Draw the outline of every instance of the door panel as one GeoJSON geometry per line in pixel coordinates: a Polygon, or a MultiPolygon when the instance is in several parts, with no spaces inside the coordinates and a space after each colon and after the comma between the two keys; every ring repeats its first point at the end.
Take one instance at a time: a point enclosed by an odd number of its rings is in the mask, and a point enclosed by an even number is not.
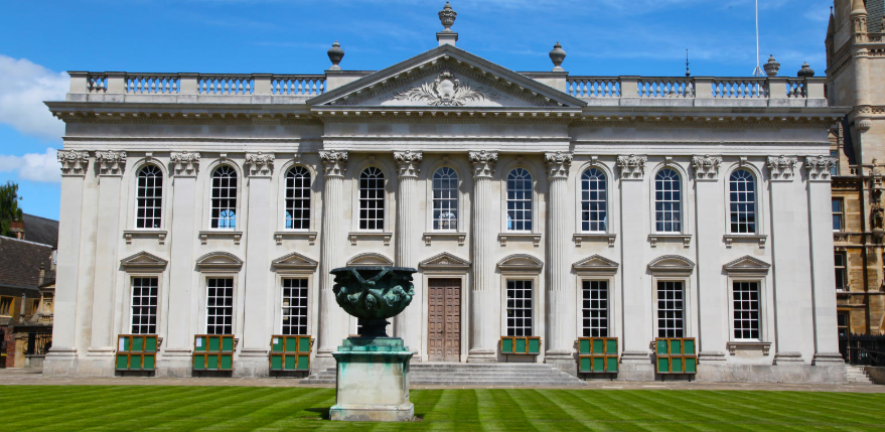
{"type": "Polygon", "coordinates": [[[461,279],[429,279],[429,336],[428,351],[429,361],[435,361],[456,362],[460,361],[460,343],[461,329],[460,325],[461,285],[461,279]]]}

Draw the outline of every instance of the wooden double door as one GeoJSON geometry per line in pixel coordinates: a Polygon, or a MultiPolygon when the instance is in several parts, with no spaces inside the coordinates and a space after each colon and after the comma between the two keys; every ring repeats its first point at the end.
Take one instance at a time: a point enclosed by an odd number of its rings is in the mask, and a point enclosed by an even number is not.
{"type": "Polygon", "coordinates": [[[430,362],[459,362],[461,349],[461,279],[429,279],[429,318],[428,356],[430,362]]]}

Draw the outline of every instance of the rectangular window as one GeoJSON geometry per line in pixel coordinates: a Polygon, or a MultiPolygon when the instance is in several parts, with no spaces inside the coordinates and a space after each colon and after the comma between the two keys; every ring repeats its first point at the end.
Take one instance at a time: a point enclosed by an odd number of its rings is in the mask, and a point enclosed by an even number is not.
{"type": "Polygon", "coordinates": [[[282,279],[282,335],[307,335],[307,322],[308,304],[307,300],[308,290],[308,279],[282,279]]]}
{"type": "Polygon", "coordinates": [[[844,231],[844,201],[840,198],[832,198],[833,228],[834,231],[844,231]]]}
{"type": "Polygon", "coordinates": [[[657,290],[658,308],[657,312],[658,320],[658,337],[663,338],[684,338],[684,294],[683,283],[678,281],[659,281],[657,284],[657,290]]]}
{"type": "Polygon", "coordinates": [[[840,338],[845,338],[849,337],[850,333],[850,311],[840,310],[837,314],[837,320],[838,334],[840,338]]]}
{"type": "Polygon", "coordinates": [[[512,280],[507,282],[507,336],[532,336],[533,312],[533,281],[529,280],[512,280]]]}
{"type": "Polygon", "coordinates": [[[131,334],[157,334],[156,324],[157,320],[158,277],[136,277],[132,279],[131,325],[131,334]]]}
{"type": "Polygon", "coordinates": [[[583,291],[582,303],[583,337],[608,337],[609,304],[608,281],[583,281],[582,285],[583,291]]]}
{"type": "Polygon", "coordinates": [[[847,260],[845,252],[836,252],[834,255],[836,291],[842,291],[848,289],[847,276],[847,260]]]}
{"type": "Polygon", "coordinates": [[[33,300],[32,302],[31,315],[36,314],[37,311],[39,307],[40,301],[38,298],[37,300],[33,300]]]}
{"type": "Polygon", "coordinates": [[[212,335],[228,335],[232,334],[233,301],[233,278],[211,278],[207,280],[207,328],[206,333],[212,335]]]}
{"type": "Polygon", "coordinates": [[[836,164],[830,169],[830,172],[831,176],[835,176],[839,175],[839,163],[838,165],[839,157],[838,150],[831,150],[830,153],[830,157],[836,160],[836,164]]]}
{"type": "Polygon", "coordinates": [[[0,297],[0,316],[12,316],[14,300],[14,297],[0,297]]]}
{"type": "Polygon", "coordinates": [[[759,284],[756,282],[733,282],[733,304],[734,338],[737,340],[760,340],[760,295],[759,284]]]}

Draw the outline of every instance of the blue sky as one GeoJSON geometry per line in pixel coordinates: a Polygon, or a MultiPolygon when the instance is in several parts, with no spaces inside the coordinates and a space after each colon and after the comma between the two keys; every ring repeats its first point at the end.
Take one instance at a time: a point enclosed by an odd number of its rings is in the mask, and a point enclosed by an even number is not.
{"type": "MultiPolygon", "coordinates": [[[[377,70],[436,47],[435,33],[442,29],[436,15],[446,1],[440,0],[30,0],[0,2],[0,184],[11,180],[19,183],[24,212],[57,219],[59,215],[60,178],[53,149],[61,148],[62,124],[51,116],[40,101],[63,99],[68,85],[65,70],[152,72],[319,73],[331,66],[325,52],[336,39],[345,51],[344,69],[377,70]]],[[[620,75],[679,76],[684,74],[685,48],[689,49],[693,76],[749,76],[755,66],[754,0],[453,0],[452,5],[459,14],[454,30],[460,33],[459,47],[516,71],[547,71],[553,67],[547,55],[555,42],[561,42],[568,55],[563,67],[573,75],[620,75]]],[[[825,68],[824,40],[831,0],[761,0],[761,48],[763,60],[773,53],[782,64],[781,75],[794,75],[805,60],[821,75],[825,68]]]]}

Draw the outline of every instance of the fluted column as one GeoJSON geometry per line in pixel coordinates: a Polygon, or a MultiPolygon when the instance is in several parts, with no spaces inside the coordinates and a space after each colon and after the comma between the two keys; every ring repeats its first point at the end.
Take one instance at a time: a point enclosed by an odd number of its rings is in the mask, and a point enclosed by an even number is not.
{"type": "Polygon", "coordinates": [[[556,152],[545,155],[548,171],[549,186],[547,218],[548,222],[547,275],[547,314],[546,357],[548,361],[562,360],[573,364],[573,344],[577,337],[576,322],[576,292],[568,261],[568,245],[571,238],[569,218],[572,200],[568,199],[568,180],[569,170],[573,157],[571,153],[556,152]]]}
{"type": "MultiPolygon", "coordinates": [[[[423,158],[423,152],[394,152],[394,158],[398,167],[398,193],[396,199],[397,207],[396,254],[395,258],[397,266],[417,268],[416,253],[421,236],[421,232],[416,230],[418,219],[415,213],[417,206],[417,179],[419,171],[419,166],[423,158]]],[[[411,306],[406,308],[402,313],[394,318],[394,335],[403,339],[405,343],[414,352],[418,353],[423,352],[421,345],[422,313],[422,278],[416,273],[414,282],[415,294],[412,300],[411,306]]],[[[416,360],[420,359],[420,355],[412,358],[416,360]]]]}
{"type": "Polygon", "coordinates": [[[321,266],[322,285],[320,298],[319,337],[319,348],[316,355],[331,362],[331,354],[337,346],[348,334],[349,317],[337,303],[332,289],[334,285],[334,276],[329,272],[334,268],[343,266],[344,262],[339,250],[345,243],[347,229],[342,225],[343,201],[343,185],[348,153],[344,151],[321,151],[320,156],[323,164],[325,180],[323,200],[323,212],[321,266]]]}
{"type": "Polygon", "coordinates": [[[494,196],[492,181],[495,164],[498,158],[497,152],[469,152],[469,157],[474,169],[473,221],[472,225],[473,261],[473,282],[470,292],[470,334],[468,362],[494,362],[496,357],[496,345],[499,335],[499,315],[492,312],[500,309],[497,302],[499,293],[495,270],[494,253],[498,219],[493,204],[498,201],[494,196]]]}
{"type": "Polygon", "coordinates": [[[126,163],[126,153],[113,151],[96,152],[96,159],[99,169],[99,176],[98,230],[96,238],[96,258],[93,297],[93,308],[91,341],[89,350],[92,354],[112,356],[115,349],[114,343],[115,293],[117,271],[119,264],[117,255],[121,232],[119,220],[122,176],[126,163]]]}

